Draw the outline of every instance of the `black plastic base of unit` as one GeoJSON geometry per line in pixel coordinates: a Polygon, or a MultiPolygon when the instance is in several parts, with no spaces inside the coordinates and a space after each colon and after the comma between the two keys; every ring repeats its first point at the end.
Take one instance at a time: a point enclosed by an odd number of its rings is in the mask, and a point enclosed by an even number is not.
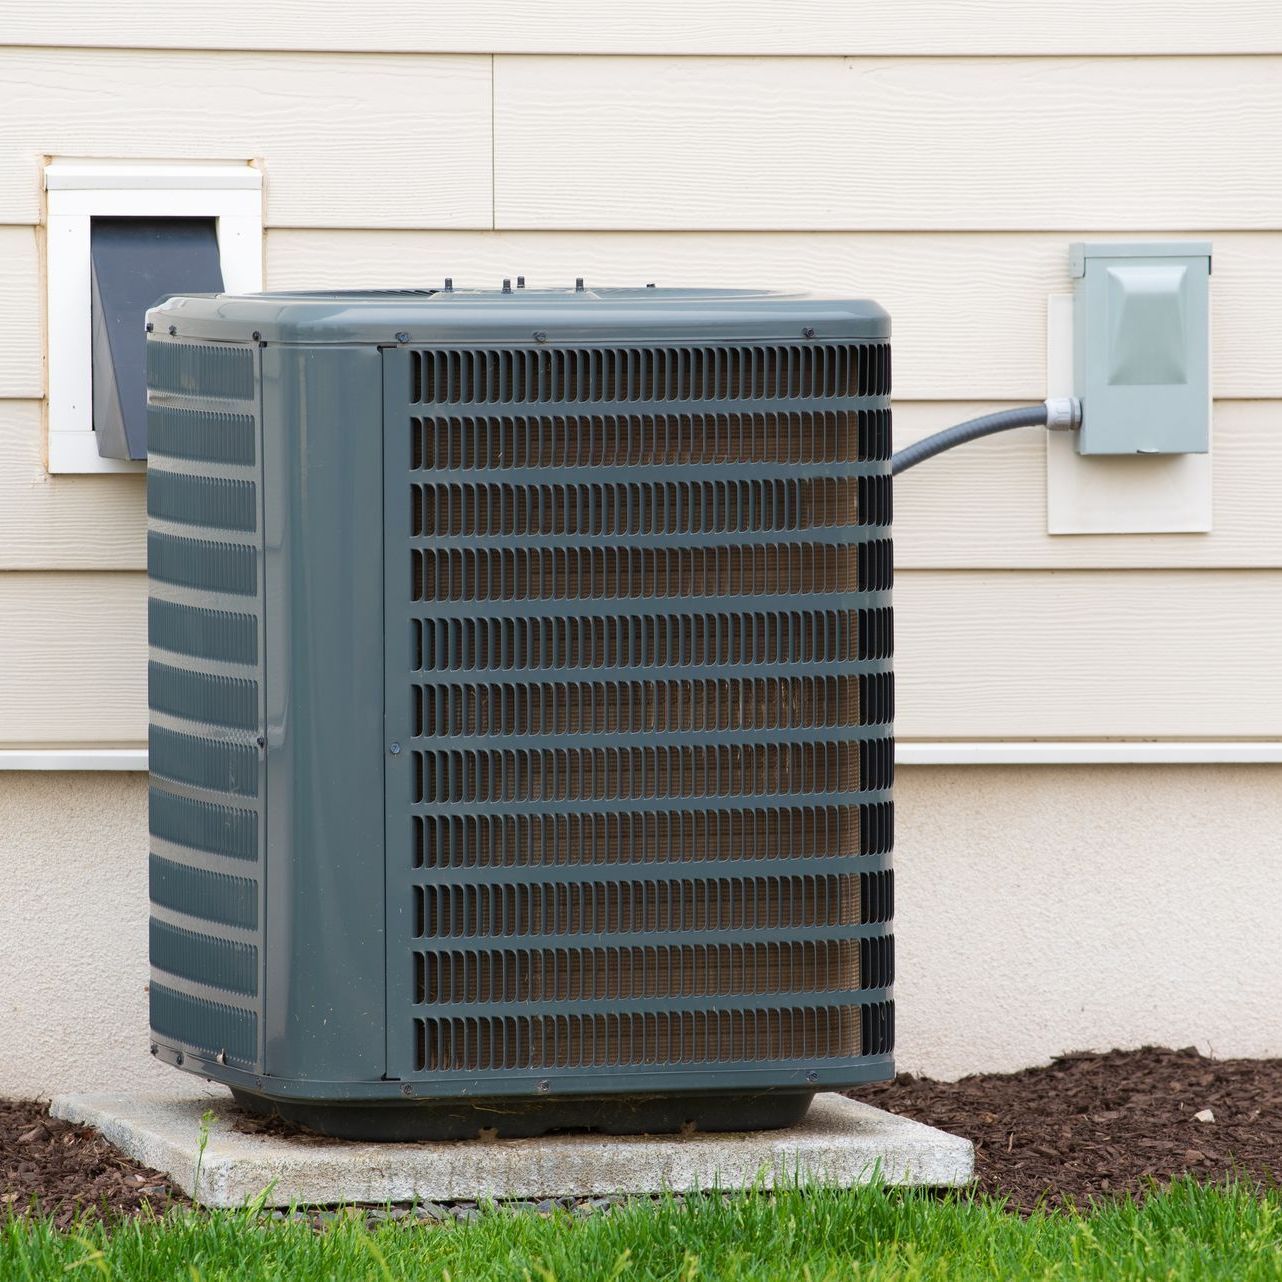
{"type": "Polygon", "coordinates": [[[245,1110],[333,1138],[377,1141],[458,1140],[475,1138],[483,1134],[506,1138],[534,1137],[557,1131],[593,1131],[619,1135],[743,1131],[788,1128],[800,1122],[812,1102],[814,1091],[590,1097],[366,1102],[349,1104],[275,1099],[233,1087],[234,1101],[245,1110]]]}

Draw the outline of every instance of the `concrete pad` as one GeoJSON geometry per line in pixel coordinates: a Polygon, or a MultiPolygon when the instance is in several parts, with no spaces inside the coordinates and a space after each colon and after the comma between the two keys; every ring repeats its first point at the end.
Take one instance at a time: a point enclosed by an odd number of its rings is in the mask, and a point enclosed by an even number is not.
{"type": "Polygon", "coordinates": [[[796,1128],[766,1132],[623,1137],[571,1133],[531,1139],[386,1144],[242,1133],[232,1127],[236,1112],[229,1098],[118,1095],[61,1095],[52,1101],[53,1116],[93,1127],[132,1158],[169,1176],[185,1192],[207,1206],[236,1207],[267,1190],[266,1205],[434,1202],[600,1196],[770,1184],[801,1178],[848,1186],[875,1178],[898,1185],[949,1186],[967,1183],[974,1173],[971,1142],[835,1094],[818,1095],[803,1123],[796,1128]],[[196,1188],[198,1146],[205,1110],[213,1112],[196,1188]]]}

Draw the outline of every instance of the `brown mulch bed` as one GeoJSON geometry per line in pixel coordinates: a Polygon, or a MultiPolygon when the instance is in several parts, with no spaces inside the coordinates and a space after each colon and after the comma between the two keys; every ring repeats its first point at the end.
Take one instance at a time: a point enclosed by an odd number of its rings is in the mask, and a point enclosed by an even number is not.
{"type": "Polygon", "coordinates": [[[1208,1059],[1193,1049],[1146,1048],[1136,1051],[1065,1055],[1047,1066],[1004,1075],[979,1075],[948,1083],[908,1075],[851,1093],[862,1100],[972,1139],[976,1147],[976,1179],[981,1191],[1006,1196],[1013,1207],[1078,1205],[1119,1194],[1138,1194],[1177,1175],[1189,1174],[1206,1183],[1237,1175],[1272,1185],[1282,1173],[1282,1060],[1208,1059]],[[1214,1120],[1197,1120],[1195,1115],[1209,1108],[1214,1120]]]}
{"type": "MultiPolygon", "coordinates": [[[[857,1098],[970,1138],[975,1142],[977,1186],[983,1191],[1007,1197],[1013,1209],[1077,1204],[1126,1193],[1143,1193],[1153,1184],[1186,1172],[1207,1183],[1238,1174],[1270,1184],[1282,1173],[1282,1060],[1212,1060],[1193,1051],[1149,1048],[1140,1051],[1066,1055],[1047,1066],[1005,1075],[983,1075],[947,1083],[907,1076],[852,1092],[857,1098]],[[1214,1121],[1197,1121],[1194,1114],[1210,1109],[1214,1121]]],[[[187,1201],[164,1176],[132,1163],[92,1130],[51,1119],[44,1104],[0,1100],[0,1216],[36,1205],[65,1227],[82,1209],[115,1217],[187,1201]]],[[[253,1128],[271,1131],[276,1124],[254,1119],[253,1128]]]]}
{"type": "Polygon", "coordinates": [[[92,1129],[50,1118],[46,1103],[0,1100],[0,1218],[8,1211],[23,1212],[34,1206],[53,1217],[59,1228],[69,1225],[81,1211],[96,1210],[109,1216],[136,1215],[149,1207],[160,1213],[172,1202],[186,1203],[186,1197],[162,1175],[133,1163],[92,1129]]]}

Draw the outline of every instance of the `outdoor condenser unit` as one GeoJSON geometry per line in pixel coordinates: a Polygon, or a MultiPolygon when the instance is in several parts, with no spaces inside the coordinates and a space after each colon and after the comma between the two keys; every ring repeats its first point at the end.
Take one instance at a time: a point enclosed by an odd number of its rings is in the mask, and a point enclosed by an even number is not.
{"type": "Polygon", "coordinates": [[[575,1125],[610,1131],[759,1128],[796,1122],[814,1095],[892,1074],[892,578],[888,316],[873,303],[747,290],[583,289],[421,290],[174,298],[148,313],[152,1050],[165,1061],[228,1085],[242,1104],[339,1135],[395,1138],[533,1133],[575,1125]]]}

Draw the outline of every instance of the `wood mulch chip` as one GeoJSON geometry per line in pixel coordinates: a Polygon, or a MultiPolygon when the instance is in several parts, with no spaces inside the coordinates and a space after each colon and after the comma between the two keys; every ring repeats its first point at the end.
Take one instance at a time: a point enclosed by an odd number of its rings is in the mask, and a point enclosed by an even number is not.
{"type": "Polygon", "coordinates": [[[0,1100],[0,1216],[32,1210],[52,1216],[58,1227],[67,1227],[81,1212],[97,1212],[110,1218],[138,1214],[149,1207],[161,1214],[170,1203],[187,1203],[187,1199],[165,1176],[134,1163],[92,1129],[50,1118],[46,1103],[0,1100]]]}
{"type": "Polygon", "coordinates": [[[976,1147],[976,1178],[980,1190],[1008,1198],[1013,1209],[1075,1205],[1124,1194],[1139,1194],[1178,1175],[1189,1174],[1206,1183],[1234,1175],[1271,1185],[1282,1172],[1282,1060],[1209,1059],[1190,1049],[1145,1048],[1138,1051],[1064,1055],[1050,1065],[1010,1074],[975,1075],[952,1083],[905,1076],[850,1093],[858,1099],[971,1139],[976,1147]]]}

